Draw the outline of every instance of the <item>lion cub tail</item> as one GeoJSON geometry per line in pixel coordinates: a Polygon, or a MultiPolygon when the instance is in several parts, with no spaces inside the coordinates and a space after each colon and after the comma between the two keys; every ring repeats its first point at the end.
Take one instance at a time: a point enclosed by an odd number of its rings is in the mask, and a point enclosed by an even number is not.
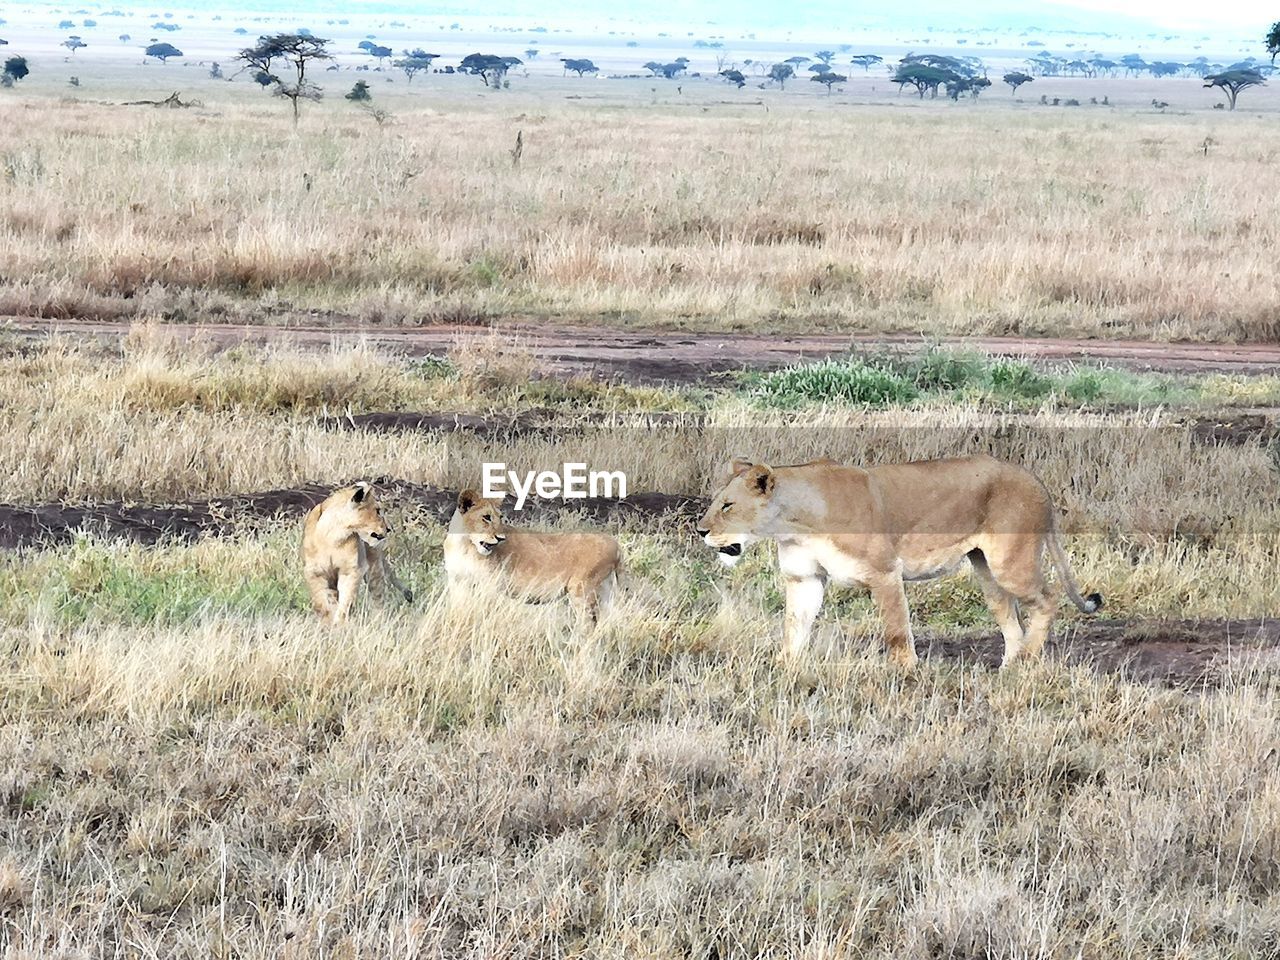
{"type": "Polygon", "coordinates": [[[1048,538],[1048,544],[1058,576],[1072,602],[1082,613],[1093,614],[1102,608],[1104,603],[1103,596],[1097,591],[1082,597],[1073,576],[1068,558],[1061,545],[1056,529],[1051,529],[1048,538]]]}

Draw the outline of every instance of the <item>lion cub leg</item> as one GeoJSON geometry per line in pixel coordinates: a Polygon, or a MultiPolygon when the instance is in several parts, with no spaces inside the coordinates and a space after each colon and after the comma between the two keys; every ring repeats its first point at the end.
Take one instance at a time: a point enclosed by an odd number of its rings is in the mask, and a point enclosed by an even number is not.
{"type": "Polygon", "coordinates": [[[890,661],[904,669],[912,669],[918,661],[911,629],[909,610],[900,572],[875,582],[868,583],[872,597],[880,613],[885,634],[885,641],[890,661]]]}
{"type": "Polygon", "coordinates": [[[383,547],[380,545],[367,547],[368,568],[367,581],[371,594],[381,600],[385,599],[387,583],[408,602],[412,602],[414,594],[395,575],[383,547]]]}
{"type": "Polygon", "coordinates": [[[798,656],[806,650],[809,644],[812,627],[822,607],[825,591],[825,578],[821,576],[786,576],[784,580],[785,602],[783,640],[783,654],[787,657],[798,656]]]}
{"type": "Polygon", "coordinates": [[[357,594],[362,575],[361,571],[357,570],[353,572],[343,572],[338,575],[337,586],[337,601],[332,612],[332,623],[337,624],[343,622],[347,619],[357,594]]]}
{"type": "Polygon", "coordinates": [[[310,596],[313,610],[324,619],[330,619],[338,601],[338,594],[335,588],[335,582],[328,573],[319,573],[307,571],[305,575],[305,580],[310,596]]]}

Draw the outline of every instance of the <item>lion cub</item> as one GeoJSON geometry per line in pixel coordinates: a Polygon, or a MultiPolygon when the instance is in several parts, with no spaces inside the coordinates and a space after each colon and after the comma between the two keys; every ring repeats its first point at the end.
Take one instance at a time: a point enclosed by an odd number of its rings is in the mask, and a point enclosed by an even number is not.
{"type": "Polygon", "coordinates": [[[444,556],[451,602],[456,603],[466,595],[468,587],[489,585],[498,581],[517,597],[534,602],[544,602],[568,595],[592,626],[609,603],[621,568],[621,550],[615,538],[601,534],[528,531],[506,526],[500,511],[501,500],[484,499],[476,490],[461,491],[445,537],[444,556]]]}
{"type": "Polygon", "coordinates": [[[409,602],[413,594],[395,576],[385,555],[385,539],[391,530],[381,515],[370,483],[362,482],[352,487],[340,488],[310,511],[305,519],[302,546],[304,574],[315,612],[335,624],[346,620],[362,580],[368,573],[370,590],[380,596],[387,581],[409,602]]]}

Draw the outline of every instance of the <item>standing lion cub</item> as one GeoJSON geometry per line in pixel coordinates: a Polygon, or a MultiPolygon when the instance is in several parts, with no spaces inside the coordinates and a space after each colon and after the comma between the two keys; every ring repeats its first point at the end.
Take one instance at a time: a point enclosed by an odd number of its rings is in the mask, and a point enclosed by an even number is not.
{"type": "Polygon", "coordinates": [[[592,625],[596,622],[601,610],[608,607],[621,567],[621,550],[615,538],[601,534],[528,531],[506,526],[497,500],[484,499],[475,489],[461,491],[445,537],[444,556],[451,602],[461,601],[469,587],[499,584],[516,596],[532,602],[543,602],[567,595],[592,625]]]}
{"type": "Polygon", "coordinates": [[[381,596],[387,581],[409,602],[413,594],[395,576],[385,555],[385,541],[390,529],[380,513],[371,484],[362,481],[354,486],[337,490],[310,511],[305,520],[302,545],[304,572],[313,607],[321,616],[335,624],[347,619],[362,579],[368,574],[371,591],[381,596]]]}

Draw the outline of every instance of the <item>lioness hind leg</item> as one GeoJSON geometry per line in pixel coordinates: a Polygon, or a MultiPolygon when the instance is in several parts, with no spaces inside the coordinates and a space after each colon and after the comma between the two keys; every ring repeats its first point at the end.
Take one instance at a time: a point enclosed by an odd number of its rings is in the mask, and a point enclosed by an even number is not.
{"type": "Polygon", "coordinates": [[[573,606],[578,612],[588,629],[592,629],[597,625],[600,613],[602,585],[576,581],[569,586],[567,591],[573,606]]]}
{"type": "Polygon", "coordinates": [[[972,570],[983,592],[987,604],[1003,635],[1004,643],[1002,667],[1015,661],[1023,651],[1025,634],[1018,613],[1017,604],[1013,596],[1000,585],[993,574],[982,551],[974,550],[969,554],[972,570]]]}
{"type": "MultiPolygon", "coordinates": [[[[1022,632],[1021,646],[1016,655],[1016,659],[1036,659],[1041,655],[1059,599],[1057,591],[1046,583],[1042,568],[1042,541],[1027,535],[1010,539],[1004,550],[983,548],[989,571],[1000,588],[1017,601],[1026,614],[1026,624],[1022,632]]],[[[1005,666],[1015,660],[1006,646],[1005,666]]]]}
{"type": "Polygon", "coordinates": [[[1023,655],[1027,658],[1039,658],[1049,635],[1051,624],[1061,600],[1061,596],[1058,590],[1042,582],[1038,591],[1019,600],[1027,610],[1027,624],[1023,655]]]}

